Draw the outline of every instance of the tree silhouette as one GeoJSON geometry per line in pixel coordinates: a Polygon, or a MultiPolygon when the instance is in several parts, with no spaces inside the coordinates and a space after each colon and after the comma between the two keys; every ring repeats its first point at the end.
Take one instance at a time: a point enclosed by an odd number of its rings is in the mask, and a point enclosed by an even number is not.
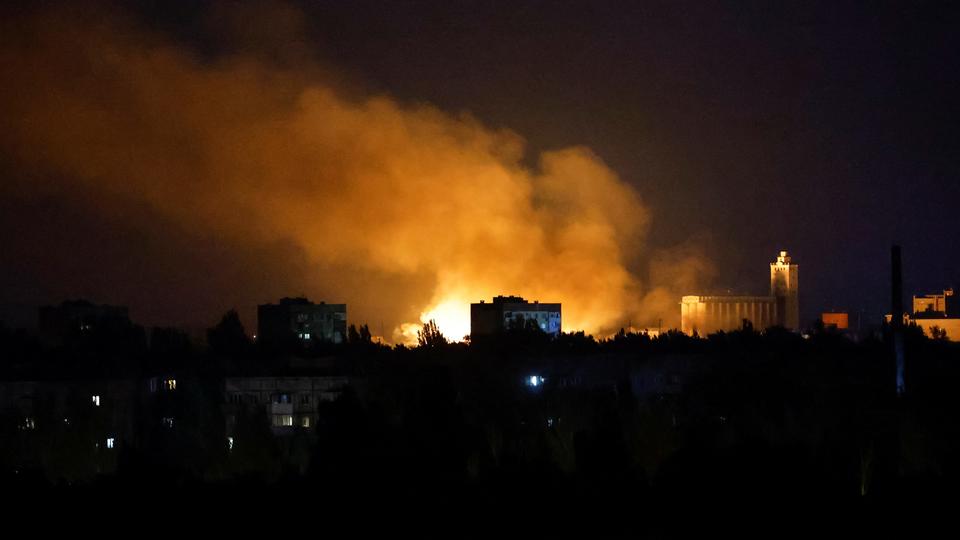
{"type": "Polygon", "coordinates": [[[230,355],[240,353],[246,350],[250,346],[250,341],[235,309],[231,309],[223,315],[222,319],[215,327],[208,329],[207,334],[208,343],[215,353],[230,355]]]}
{"type": "Polygon", "coordinates": [[[372,336],[367,324],[362,325],[358,329],[355,325],[351,324],[348,329],[348,343],[353,344],[368,344],[372,343],[372,336]]]}
{"type": "Polygon", "coordinates": [[[947,330],[935,325],[930,328],[930,338],[934,340],[944,341],[948,341],[947,330]]]}
{"type": "Polygon", "coordinates": [[[441,332],[436,324],[435,320],[431,319],[418,333],[418,346],[422,348],[433,349],[448,344],[448,341],[441,332]]]}
{"type": "Polygon", "coordinates": [[[360,335],[355,325],[351,323],[348,328],[347,335],[347,342],[350,344],[356,344],[360,342],[360,335]]]}

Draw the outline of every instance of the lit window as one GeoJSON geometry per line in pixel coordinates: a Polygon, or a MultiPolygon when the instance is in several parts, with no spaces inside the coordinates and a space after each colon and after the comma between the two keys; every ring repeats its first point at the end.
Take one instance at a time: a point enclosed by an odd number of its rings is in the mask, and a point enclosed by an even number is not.
{"type": "Polygon", "coordinates": [[[301,426],[304,428],[309,428],[311,424],[310,420],[310,416],[303,416],[301,422],[301,426]]]}
{"type": "Polygon", "coordinates": [[[111,437],[106,439],[106,446],[109,450],[110,449],[114,448],[115,439],[111,437]]]}
{"type": "Polygon", "coordinates": [[[164,386],[167,390],[172,391],[176,390],[176,380],[172,378],[171,378],[164,380],[164,386]]]}
{"type": "Polygon", "coordinates": [[[232,451],[234,447],[234,437],[230,436],[227,437],[228,446],[228,450],[232,451]]]}
{"type": "Polygon", "coordinates": [[[309,333],[305,333],[304,335],[303,333],[303,339],[306,340],[310,340],[310,335],[309,333]]]}
{"type": "Polygon", "coordinates": [[[92,402],[94,406],[99,407],[100,405],[100,396],[98,395],[93,395],[92,398],[92,402]]]}
{"type": "Polygon", "coordinates": [[[293,415],[273,415],[273,427],[293,427],[293,415]]]}
{"type": "Polygon", "coordinates": [[[537,387],[541,385],[545,382],[545,378],[541,376],[533,375],[527,377],[525,381],[527,386],[533,387],[537,387]]]}

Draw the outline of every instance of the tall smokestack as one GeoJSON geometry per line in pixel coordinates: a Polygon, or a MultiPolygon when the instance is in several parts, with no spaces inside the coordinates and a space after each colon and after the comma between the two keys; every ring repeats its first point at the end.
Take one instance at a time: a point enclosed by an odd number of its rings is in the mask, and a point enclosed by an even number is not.
{"type": "Polygon", "coordinates": [[[894,244],[891,249],[891,324],[894,342],[894,349],[896,360],[896,389],[897,395],[901,395],[905,392],[904,369],[904,353],[902,327],[903,323],[902,280],[901,247],[894,244]]]}
{"type": "Polygon", "coordinates": [[[892,274],[891,285],[891,290],[892,294],[891,301],[891,309],[892,316],[891,323],[895,329],[901,328],[903,320],[902,287],[902,277],[901,248],[897,245],[893,245],[891,249],[891,270],[892,274]]]}

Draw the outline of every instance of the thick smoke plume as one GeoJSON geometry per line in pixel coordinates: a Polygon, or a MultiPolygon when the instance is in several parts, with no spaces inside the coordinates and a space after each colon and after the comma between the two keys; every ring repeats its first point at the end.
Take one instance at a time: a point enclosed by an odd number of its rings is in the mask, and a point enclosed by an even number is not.
{"type": "Polygon", "coordinates": [[[81,272],[66,293],[100,294],[103,300],[149,303],[189,306],[207,319],[230,307],[205,296],[203,291],[218,291],[219,301],[241,302],[244,309],[280,296],[306,293],[314,299],[348,303],[351,322],[366,323],[390,341],[404,340],[420,321],[434,316],[447,334],[458,338],[468,331],[468,303],[503,293],[563,303],[565,329],[601,333],[662,319],[676,325],[679,284],[690,287],[705,268],[701,257],[681,251],[664,256],[643,252],[650,213],[636,193],[585,146],[542,152],[528,167],[522,137],[509,131],[492,129],[466,114],[452,115],[430,106],[406,104],[382,95],[364,96],[342,90],[316,64],[303,60],[275,62],[258,55],[197,56],[189,47],[138,27],[130,19],[71,11],[32,15],[5,23],[0,53],[1,99],[5,125],[0,140],[5,169],[4,194],[23,203],[54,200],[105,221],[108,228],[130,229],[141,237],[149,257],[168,258],[117,269],[111,262],[120,250],[138,249],[129,239],[103,240],[116,246],[100,247],[99,281],[81,272]]]}

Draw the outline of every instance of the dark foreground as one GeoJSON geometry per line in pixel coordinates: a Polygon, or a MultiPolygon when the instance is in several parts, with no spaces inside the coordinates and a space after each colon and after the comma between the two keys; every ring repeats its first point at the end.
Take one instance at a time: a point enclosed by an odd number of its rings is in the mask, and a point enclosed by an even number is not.
{"type": "Polygon", "coordinates": [[[956,344],[908,333],[907,394],[896,396],[890,347],[882,332],[859,342],[822,330],[805,339],[782,331],[747,330],[698,339],[672,334],[656,339],[628,334],[603,342],[572,334],[553,341],[538,335],[513,335],[500,342],[468,346],[433,343],[412,349],[380,347],[366,340],[320,350],[266,350],[248,343],[161,350],[155,338],[149,348],[121,351],[106,349],[43,350],[9,334],[3,337],[6,350],[0,479],[5,493],[16,494],[11,511],[46,512],[98,523],[122,516],[162,523],[191,521],[241,531],[248,526],[305,526],[308,531],[423,531],[444,536],[622,536],[677,537],[706,533],[784,536],[919,532],[943,515],[960,477],[960,358],[956,344]],[[251,381],[322,380],[347,381],[327,400],[311,408],[309,426],[283,426],[283,407],[302,398],[279,388],[269,403],[245,401],[239,388],[251,381]],[[116,388],[132,388],[91,406],[88,393],[107,379],[116,388]],[[149,393],[149,381],[176,378],[175,391],[149,393]]]}

